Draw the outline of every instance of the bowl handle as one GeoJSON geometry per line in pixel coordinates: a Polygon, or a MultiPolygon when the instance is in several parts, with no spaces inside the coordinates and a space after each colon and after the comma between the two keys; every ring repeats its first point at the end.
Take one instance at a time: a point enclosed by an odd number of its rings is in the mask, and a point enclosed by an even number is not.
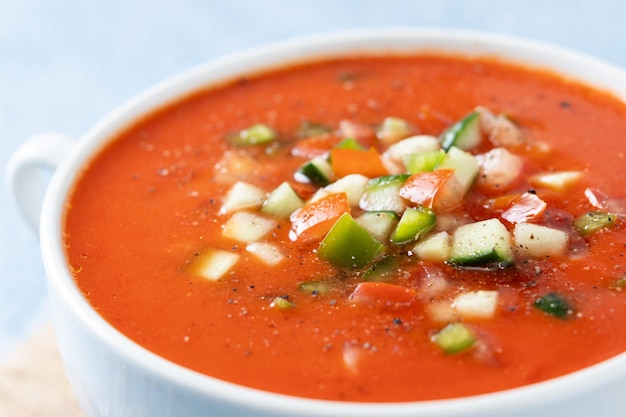
{"type": "Polygon", "coordinates": [[[22,144],[11,157],[7,166],[6,175],[7,186],[22,216],[36,234],[38,234],[40,217],[48,177],[41,174],[53,172],[71,148],[76,143],[66,135],[54,133],[44,133],[32,137],[22,144]]]}

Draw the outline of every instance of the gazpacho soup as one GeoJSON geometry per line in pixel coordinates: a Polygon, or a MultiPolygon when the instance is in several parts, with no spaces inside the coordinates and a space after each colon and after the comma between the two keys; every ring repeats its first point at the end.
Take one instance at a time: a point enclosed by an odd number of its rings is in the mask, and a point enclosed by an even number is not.
{"type": "Polygon", "coordinates": [[[617,355],[626,349],[626,264],[625,191],[626,105],[614,97],[541,70],[520,67],[488,58],[430,54],[335,57],[254,74],[199,91],[145,117],[115,137],[84,167],[66,203],[63,238],[69,267],[81,291],[102,317],[131,340],[168,360],[212,377],[272,392],[317,399],[369,402],[400,402],[469,396],[523,386],[567,374],[617,355]]]}

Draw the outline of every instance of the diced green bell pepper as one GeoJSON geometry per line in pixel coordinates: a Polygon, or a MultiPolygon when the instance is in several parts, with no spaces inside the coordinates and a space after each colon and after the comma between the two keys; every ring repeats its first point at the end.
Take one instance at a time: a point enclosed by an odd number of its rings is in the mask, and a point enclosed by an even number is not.
{"type": "Polygon", "coordinates": [[[384,245],[371,235],[361,226],[348,213],[344,213],[335,223],[320,244],[318,250],[318,256],[323,259],[339,267],[355,267],[359,268],[364,266],[368,263],[383,249],[384,245]]]}
{"type": "Polygon", "coordinates": [[[422,206],[410,207],[405,210],[391,235],[391,242],[398,245],[408,243],[418,239],[433,229],[436,223],[436,214],[432,209],[422,206]]]}

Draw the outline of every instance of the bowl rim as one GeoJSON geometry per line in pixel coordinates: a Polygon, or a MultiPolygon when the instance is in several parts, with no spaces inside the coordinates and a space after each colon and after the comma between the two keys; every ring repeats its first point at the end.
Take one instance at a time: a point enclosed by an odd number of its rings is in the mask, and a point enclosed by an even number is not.
{"type": "Polygon", "coordinates": [[[415,50],[500,57],[505,61],[533,68],[548,70],[601,90],[607,90],[626,103],[626,72],[601,60],[561,47],[527,39],[489,32],[440,28],[374,28],[315,34],[260,46],[223,56],[168,78],[135,96],[104,117],[87,132],[58,167],[47,190],[41,216],[40,243],[50,291],[58,294],[76,317],[111,349],[149,374],[203,395],[265,411],[305,416],[323,413],[349,413],[355,416],[379,416],[383,410],[386,416],[433,416],[464,415],[470,412],[490,412],[505,406],[548,403],[564,397],[572,398],[586,391],[624,378],[626,371],[626,353],[567,375],[531,385],[469,397],[400,403],[365,403],[330,401],[295,397],[246,387],[201,374],[156,355],[127,338],[101,317],[91,306],[75,284],[67,266],[62,243],[62,223],[64,203],[76,176],[85,164],[113,136],[139,118],[206,86],[233,79],[238,76],[304,61],[330,57],[349,51],[358,53],[391,51],[399,53],[415,50]]]}

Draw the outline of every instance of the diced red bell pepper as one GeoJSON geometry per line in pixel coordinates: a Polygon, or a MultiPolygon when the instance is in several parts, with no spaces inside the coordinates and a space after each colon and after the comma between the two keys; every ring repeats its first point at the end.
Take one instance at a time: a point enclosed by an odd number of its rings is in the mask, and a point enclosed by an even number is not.
{"type": "Polygon", "coordinates": [[[366,151],[357,149],[343,148],[335,148],[331,150],[330,158],[334,173],[337,178],[341,178],[347,175],[354,174],[360,174],[369,178],[373,178],[390,174],[384,166],[381,160],[380,155],[376,149],[372,148],[366,151]]]}

